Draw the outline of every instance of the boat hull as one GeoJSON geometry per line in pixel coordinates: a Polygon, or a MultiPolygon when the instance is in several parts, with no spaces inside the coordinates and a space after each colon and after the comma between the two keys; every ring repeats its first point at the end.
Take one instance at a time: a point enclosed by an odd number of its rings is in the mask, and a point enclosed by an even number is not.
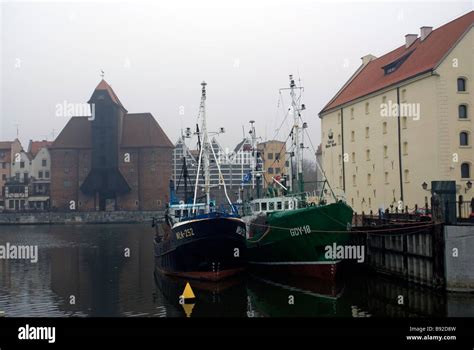
{"type": "Polygon", "coordinates": [[[245,269],[246,255],[245,232],[245,225],[241,219],[232,217],[214,217],[201,219],[190,220],[176,224],[170,229],[165,222],[162,228],[165,232],[162,242],[155,241],[155,252],[156,268],[164,274],[187,278],[214,281],[218,281],[240,273],[245,269]]]}
{"type": "Polygon", "coordinates": [[[262,262],[253,260],[255,261],[250,261],[252,269],[258,272],[268,274],[274,274],[278,273],[292,276],[311,277],[323,280],[334,281],[336,280],[337,272],[339,268],[339,261],[330,262],[322,261],[298,262],[262,262]]]}
{"type": "Polygon", "coordinates": [[[352,209],[344,203],[339,202],[322,206],[311,206],[304,208],[271,213],[263,217],[247,220],[250,237],[247,242],[249,262],[253,267],[271,272],[278,270],[292,275],[316,277],[327,280],[334,280],[341,261],[326,258],[326,247],[334,244],[341,245],[347,244],[350,239],[350,227],[352,220],[352,209]]]}

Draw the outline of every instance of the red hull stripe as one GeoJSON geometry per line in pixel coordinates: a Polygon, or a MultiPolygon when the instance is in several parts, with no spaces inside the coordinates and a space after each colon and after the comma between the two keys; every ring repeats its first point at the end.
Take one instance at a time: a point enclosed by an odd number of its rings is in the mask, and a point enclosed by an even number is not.
{"type": "Polygon", "coordinates": [[[299,264],[293,263],[291,264],[280,264],[276,265],[258,264],[252,264],[254,268],[264,271],[273,272],[277,272],[281,274],[286,274],[294,276],[298,276],[313,277],[318,278],[323,280],[334,281],[336,277],[337,267],[338,264],[299,264]]]}
{"type": "Polygon", "coordinates": [[[167,275],[179,277],[195,279],[211,281],[219,281],[237,274],[243,272],[245,268],[240,268],[234,269],[225,270],[217,272],[205,271],[198,271],[180,272],[170,271],[159,269],[159,271],[167,275]]]}

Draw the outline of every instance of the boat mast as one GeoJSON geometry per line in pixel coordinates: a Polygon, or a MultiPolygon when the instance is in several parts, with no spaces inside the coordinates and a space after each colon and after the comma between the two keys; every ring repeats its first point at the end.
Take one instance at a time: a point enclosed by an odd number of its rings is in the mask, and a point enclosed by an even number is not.
{"type": "Polygon", "coordinates": [[[204,80],[201,84],[202,88],[202,91],[200,107],[200,112],[202,120],[201,132],[202,136],[202,153],[204,176],[204,187],[206,198],[206,213],[210,213],[210,156],[208,147],[212,147],[209,142],[208,135],[206,119],[205,101],[206,99],[206,86],[207,84],[204,80]]]}
{"type": "Polygon", "coordinates": [[[249,133],[251,134],[251,145],[253,154],[252,163],[253,161],[252,168],[252,188],[254,191],[256,187],[256,197],[260,199],[260,187],[261,171],[258,166],[258,147],[256,131],[254,123],[254,120],[250,120],[250,129],[249,133]]]}
{"type": "Polygon", "coordinates": [[[303,171],[303,152],[304,146],[302,136],[300,142],[300,134],[302,129],[299,124],[301,115],[300,111],[305,109],[304,103],[301,107],[299,107],[295,91],[297,89],[302,89],[302,87],[296,87],[296,85],[292,75],[289,75],[290,85],[290,93],[292,101],[292,108],[294,123],[292,133],[293,131],[293,144],[295,153],[296,163],[296,167],[298,187],[299,191],[302,193],[304,192],[303,171]]]}
{"type": "Polygon", "coordinates": [[[252,173],[251,171],[252,177],[252,189],[255,189],[255,181],[257,173],[257,163],[258,165],[257,156],[257,147],[256,138],[255,125],[254,127],[255,120],[251,120],[249,121],[250,125],[250,130],[249,132],[251,136],[251,143],[253,159],[252,160],[252,173]]]}

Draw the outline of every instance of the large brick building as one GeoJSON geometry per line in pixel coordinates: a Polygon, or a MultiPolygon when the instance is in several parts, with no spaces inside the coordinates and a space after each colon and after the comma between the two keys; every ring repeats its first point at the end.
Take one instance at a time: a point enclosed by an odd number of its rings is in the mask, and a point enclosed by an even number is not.
{"type": "Polygon", "coordinates": [[[150,113],[128,113],[110,86],[103,79],[97,87],[88,103],[94,106],[93,117],[72,117],[56,139],[50,149],[51,157],[51,205],[53,209],[86,211],[95,210],[154,210],[163,208],[169,199],[169,183],[172,173],[172,154],[174,146],[154,118],[150,113]]]}

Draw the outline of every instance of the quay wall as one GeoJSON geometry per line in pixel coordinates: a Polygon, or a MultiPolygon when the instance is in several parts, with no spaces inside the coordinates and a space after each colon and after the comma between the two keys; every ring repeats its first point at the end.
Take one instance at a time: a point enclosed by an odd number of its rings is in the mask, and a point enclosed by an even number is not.
{"type": "Polygon", "coordinates": [[[164,216],[164,211],[114,211],[108,212],[93,211],[89,212],[48,212],[26,213],[17,212],[5,213],[0,213],[0,225],[31,224],[95,224],[118,223],[136,223],[151,222],[153,217],[159,218],[164,216]]]}
{"type": "Polygon", "coordinates": [[[450,291],[457,291],[470,292],[474,291],[474,253],[474,225],[458,225],[454,226],[446,225],[444,230],[445,244],[445,263],[446,285],[446,289],[450,291]]]}

